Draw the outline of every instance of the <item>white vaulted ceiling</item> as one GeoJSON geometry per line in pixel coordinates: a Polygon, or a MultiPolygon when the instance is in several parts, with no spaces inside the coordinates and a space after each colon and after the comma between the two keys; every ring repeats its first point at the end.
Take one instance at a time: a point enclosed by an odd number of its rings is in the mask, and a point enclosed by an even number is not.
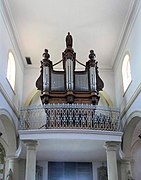
{"type": "Polygon", "coordinates": [[[25,63],[25,56],[30,57],[32,62],[34,66],[39,66],[39,65],[43,51],[46,47],[48,49],[51,56],[51,59],[54,63],[61,60],[61,54],[65,48],[65,38],[68,31],[72,34],[74,42],[73,48],[77,54],[77,59],[85,64],[88,59],[89,50],[94,49],[99,63],[99,67],[106,67],[111,68],[114,62],[115,58],[118,48],[119,42],[121,41],[122,37],[129,14],[133,4],[134,0],[66,0],[39,0],[41,1],[33,0],[5,0],[6,5],[9,10],[9,12],[15,32],[16,37],[25,63]]]}

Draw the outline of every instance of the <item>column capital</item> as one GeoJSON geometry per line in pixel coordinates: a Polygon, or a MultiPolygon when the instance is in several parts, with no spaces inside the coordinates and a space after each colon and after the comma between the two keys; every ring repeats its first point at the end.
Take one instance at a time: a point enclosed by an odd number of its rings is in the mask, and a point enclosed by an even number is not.
{"type": "Polygon", "coordinates": [[[26,146],[28,150],[35,150],[37,145],[38,145],[38,142],[35,140],[23,140],[23,142],[26,146]]]}
{"type": "Polygon", "coordinates": [[[108,141],[104,143],[106,144],[104,146],[107,151],[116,151],[118,146],[119,146],[120,142],[112,141],[108,141]]]}
{"type": "Polygon", "coordinates": [[[19,159],[19,158],[15,156],[9,156],[11,155],[7,156],[6,155],[5,160],[9,160],[18,161],[19,159]]]}
{"type": "Polygon", "coordinates": [[[129,165],[134,164],[135,160],[131,158],[125,158],[127,159],[122,159],[120,160],[120,164],[127,165],[129,165]]]}
{"type": "Polygon", "coordinates": [[[120,160],[121,165],[122,164],[129,165],[131,162],[131,160],[127,159],[124,159],[120,160]]]}

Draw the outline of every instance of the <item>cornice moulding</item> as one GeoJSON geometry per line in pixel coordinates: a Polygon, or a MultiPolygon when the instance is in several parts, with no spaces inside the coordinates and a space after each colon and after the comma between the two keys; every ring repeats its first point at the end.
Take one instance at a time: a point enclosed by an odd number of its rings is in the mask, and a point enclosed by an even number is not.
{"type": "Polygon", "coordinates": [[[126,106],[122,111],[121,114],[121,120],[123,118],[126,113],[132,105],[136,99],[137,97],[141,92],[141,84],[139,84],[139,85],[131,97],[126,106]]]}
{"type": "Polygon", "coordinates": [[[1,83],[0,84],[0,91],[9,105],[17,117],[18,121],[19,119],[19,112],[18,111],[12,102],[6,91],[4,89],[1,83]]]}

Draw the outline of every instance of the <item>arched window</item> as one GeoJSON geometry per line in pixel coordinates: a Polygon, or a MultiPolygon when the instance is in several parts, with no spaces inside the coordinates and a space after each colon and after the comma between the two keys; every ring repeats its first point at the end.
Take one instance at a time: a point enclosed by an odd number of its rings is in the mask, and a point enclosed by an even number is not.
{"type": "Polygon", "coordinates": [[[10,51],[8,55],[8,61],[7,74],[7,78],[13,90],[14,90],[15,86],[15,72],[16,74],[15,60],[12,52],[10,51]]]}
{"type": "Polygon", "coordinates": [[[123,61],[122,68],[122,74],[123,82],[124,92],[125,92],[129,85],[131,81],[131,72],[130,63],[130,59],[129,54],[126,54],[123,61]]]}

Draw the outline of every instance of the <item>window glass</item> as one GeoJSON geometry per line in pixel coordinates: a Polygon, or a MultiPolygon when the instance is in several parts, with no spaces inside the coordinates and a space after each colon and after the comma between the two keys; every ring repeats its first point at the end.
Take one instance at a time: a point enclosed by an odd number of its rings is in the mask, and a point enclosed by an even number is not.
{"type": "Polygon", "coordinates": [[[131,81],[131,72],[130,63],[130,59],[129,54],[126,54],[123,61],[122,68],[122,74],[123,82],[124,92],[125,92],[129,85],[131,81]]]}
{"type": "Polygon", "coordinates": [[[15,60],[12,52],[9,52],[8,59],[7,75],[7,78],[13,90],[14,90],[15,84],[15,60]]]}

